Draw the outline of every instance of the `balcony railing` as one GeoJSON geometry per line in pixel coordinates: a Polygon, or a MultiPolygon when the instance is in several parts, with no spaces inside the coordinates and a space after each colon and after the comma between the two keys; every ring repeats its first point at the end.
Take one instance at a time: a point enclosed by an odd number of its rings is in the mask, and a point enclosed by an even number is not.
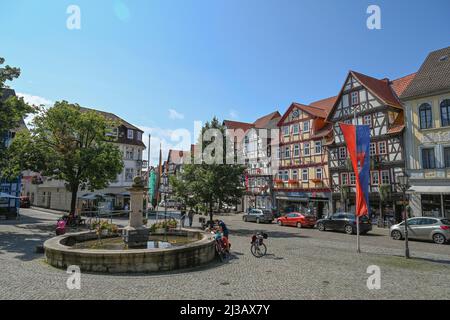
{"type": "Polygon", "coordinates": [[[450,179],[450,168],[445,168],[441,169],[424,169],[408,170],[411,179],[450,179]]]}

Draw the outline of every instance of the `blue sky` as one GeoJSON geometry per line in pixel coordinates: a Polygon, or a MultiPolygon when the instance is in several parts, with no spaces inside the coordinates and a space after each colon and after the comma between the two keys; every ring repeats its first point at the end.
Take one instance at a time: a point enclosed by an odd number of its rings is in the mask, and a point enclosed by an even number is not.
{"type": "Polygon", "coordinates": [[[32,101],[48,103],[63,99],[114,113],[153,134],[152,158],[157,159],[159,141],[163,143],[165,149],[180,146],[178,142],[170,140],[171,132],[179,127],[193,131],[193,120],[210,120],[214,114],[222,120],[254,121],[258,117],[278,109],[282,114],[293,101],[307,103],[337,94],[350,68],[375,77],[388,77],[393,79],[416,71],[429,52],[450,45],[449,20],[450,0],[411,1],[313,0],[160,0],[69,0],[1,0],[0,25],[1,35],[0,56],[6,58],[6,63],[22,68],[22,77],[11,84],[14,89],[32,101]],[[369,30],[366,26],[367,6],[375,4],[381,7],[381,30],[369,30]],[[81,11],[81,30],[66,29],[67,8],[71,4],[78,5],[81,11]]]}

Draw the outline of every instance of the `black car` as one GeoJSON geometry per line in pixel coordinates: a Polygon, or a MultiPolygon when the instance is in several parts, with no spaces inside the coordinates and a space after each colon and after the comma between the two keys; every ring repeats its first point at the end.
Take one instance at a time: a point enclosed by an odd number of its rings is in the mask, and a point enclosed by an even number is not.
{"type": "Polygon", "coordinates": [[[20,207],[23,208],[30,208],[31,204],[30,198],[26,196],[21,196],[20,199],[20,207]]]}
{"type": "MultiPolygon", "coordinates": [[[[356,222],[356,216],[351,213],[334,213],[333,215],[327,218],[321,219],[317,221],[317,227],[320,231],[331,230],[343,231],[348,234],[352,234],[356,233],[357,229],[356,222]]],[[[370,220],[367,216],[363,216],[359,218],[360,234],[365,234],[372,229],[372,225],[370,220]]]]}

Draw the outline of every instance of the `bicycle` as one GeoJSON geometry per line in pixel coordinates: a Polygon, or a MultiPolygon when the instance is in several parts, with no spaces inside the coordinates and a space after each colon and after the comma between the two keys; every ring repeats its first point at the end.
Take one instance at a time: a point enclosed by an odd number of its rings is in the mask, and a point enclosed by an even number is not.
{"type": "Polygon", "coordinates": [[[258,232],[252,236],[251,247],[250,249],[253,256],[260,258],[266,255],[267,251],[267,248],[265,244],[263,239],[267,239],[268,237],[267,233],[262,232],[258,232]]]}
{"type": "MultiPolygon", "coordinates": [[[[222,262],[228,260],[230,256],[229,248],[229,245],[227,245],[228,247],[225,247],[224,243],[222,239],[223,238],[216,238],[215,241],[215,248],[216,254],[220,261],[222,262]]],[[[211,230],[211,234],[216,235],[216,233],[212,231],[211,230]]]]}

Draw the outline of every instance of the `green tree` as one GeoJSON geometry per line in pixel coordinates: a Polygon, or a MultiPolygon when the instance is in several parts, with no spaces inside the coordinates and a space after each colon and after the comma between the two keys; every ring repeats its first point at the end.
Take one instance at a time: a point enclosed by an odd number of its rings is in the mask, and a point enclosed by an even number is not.
{"type": "Polygon", "coordinates": [[[213,212],[215,203],[219,205],[223,202],[236,204],[243,194],[243,189],[241,185],[242,177],[246,166],[238,164],[226,164],[226,145],[225,128],[215,116],[211,122],[207,122],[202,129],[198,143],[202,145],[202,154],[209,153],[214,160],[213,163],[206,161],[204,156],[200,164],[190,164],[184,165],[182,174],[179,180],[175,185],[175,189],[180,190],[179,194],[186,196],[186,195],[194,201],[207,204],[211,222],[213,219],[213,212]],[[208,129],[215,129],[218,136],[212,136],[209,141],[200,141],[204,136],[208,129]],[[216,149],[211,151],[211,143],[219,142],[216,149]],[[221,144],[217,139],[223,139],[221,144]]]}
{"type": "Polygon", "coordinates": [[[3,170],[2,170],[5,166],[7,161],[5,139],[9,131],[18,127],[23,119],[29,114],[36,112],[36,109],[24,102],[23,98],[19,98],[14,95],[7,97],[6,95],[8,88],[5,83],[7,81],[12,81],[20,76],[20,69],[8,65],[1,67],[5,62],[4,58],[0,57],[0,176],[2,176],[3,170]]]}
{"type": "Polygon", "coordinates": [[[111,139],[106,137],[106,132],[116,125],[97,112],[87,109],[81,109],[79,105],[62,101],[57,103],[47,111],[43,111],[34,118],[30,132],[23,132],[17,135],[8,151],[10,155],[10,163],[9,170],[11,175],[20,169],[30,169],[51,178],[65,181],[66,188],[71,194],[71,203],[70,208],[71,214],[75,212],[77,193],[79,189],[83,190],[87,189],[91,191],[107,187],[109,183],[116,180],[117,176],[123,169],[122,154],[117,146],[113,144],[111,139]]]}

